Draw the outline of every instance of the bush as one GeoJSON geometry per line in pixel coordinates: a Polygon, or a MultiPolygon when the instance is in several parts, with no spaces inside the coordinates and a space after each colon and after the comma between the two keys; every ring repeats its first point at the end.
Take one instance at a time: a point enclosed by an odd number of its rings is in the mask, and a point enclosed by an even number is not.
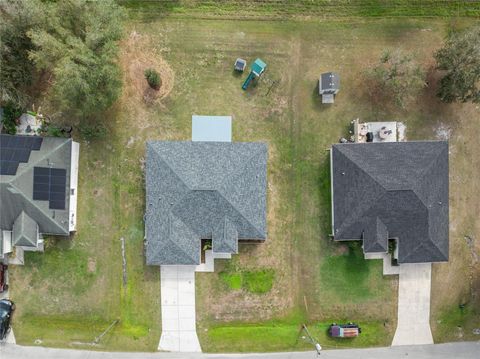
{"type": "Polygon", "coordinates": [[[144,74],[147,81],[150,87],[157,90],[159,89],[161,85],[161,81],[159,73],[155,70],[151,68],[145,70],[144,74]]]}
{"type": "Polygon", "coordinates": [[[6,133],[8,134],[15,135],[16,133],[16,119],[17,119],[21,116],[23,112],[21,108],[16,106],[12,103],[11,102],[6,104],[3,108],[4,112],[3,113],[3,125],[6,133]]]}
{"type": "Polygon", "coordinates": [[[48,126],[47,131],[47,135],[53,137],[61,137],[63,136],[61,128],[56,126],[48,126]]]}
{"type": "Polygon", "coordinates": [[[88,141],[98,139],[104,138],[106,136],[107,132],[105,126],[101,124],[91,125],[86,124],[83,124],[79,127],[79,131],[83,138],[88,141]]]}

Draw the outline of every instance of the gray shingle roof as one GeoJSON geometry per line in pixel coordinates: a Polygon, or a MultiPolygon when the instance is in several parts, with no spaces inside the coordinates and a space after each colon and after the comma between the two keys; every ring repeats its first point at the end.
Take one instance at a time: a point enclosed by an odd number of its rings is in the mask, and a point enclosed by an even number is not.
{"type": "Polygon", "coordinates": [[[332,146],[333,231],[335,240],[347,240],[364,239],[364,252],[385,252],[388,248],[388,238],[398,238],[399,263],[448,261],[449,234],[448,163],[448,143],[443,141],[416,142],[337,144],[332,146]]]}
{"type": "Polygon", "coordinates": [[[18,246],[35,247],[37,246],[38,228],[37,223],[31,218],[23,211],[22,211],[15,221],[13,228],[13,245],[18,246]]]}
{"type": "MultiPolygon", "coordinates": [[[[58,235],[69,235],[69,201],[70,195],[66,192],[65,210],[55,210],[49,209],[49,200],[33,200],[33,177],[34,167],[41,167],[62,168],[66,169],[66,191],[69,191],[70,185],[70,170],[71,160],[72,140],[64,138],[43,137],[40,149],[31,151],[27,163],[20,163],[15,175],[0,175],[0,229],[7,230],[11,230],[17,218],[23,211],[38,224],[40,233],[58,235]]],[[[0,141],[4,141],[11,137],[29,137],[27,136],[16,136],[2,135],[0,141]]]]}
{"type": "Polygon", "coordinates": [[[147,264],[154,265],[181,264],[186,265],[199,264],[201,239],[212,238],[213,249],[218,252],[236,253],[238,246],[238,239],[253,239],[264,240],[266,236],[266,178],[267,146],[261,143],[194,142],[147,141],[146,156],[146,250],[147,264]]]}
{"type": "Polygon", "coordinates": [[[321,86],[320,90],[336,90],[340,88],[340,77],[338,73],[332,72],[329,72],[321,74],[321,77],[320,82],[321,86]]]}

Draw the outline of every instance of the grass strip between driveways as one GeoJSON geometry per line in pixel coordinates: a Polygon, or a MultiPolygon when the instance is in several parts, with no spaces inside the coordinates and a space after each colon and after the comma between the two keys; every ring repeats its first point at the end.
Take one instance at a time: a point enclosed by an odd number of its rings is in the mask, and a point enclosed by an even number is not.
{"type": "MultiPolygon", "coordinates": [[[[254,352],[299,350],[312,348],[314,347],[302,338],[301,323],[279,322],[246,325],[243,323],[230,325],[214,326],[204,333],[198,333],[202,338],[202,349],[207,352],[254,352]]],[[[362,332],[359,337],[347,339],[337,338],[332,338],[328,336],[328,328],[332,322],[321,322],[308,325],[308,328],[313,337],[317,339],[324,349],[355,347],[366,347],[388,345],[379,334],[383,331],[383,323],[379,322],[367,322],[357,323],[362,327],[362,332]]]]}

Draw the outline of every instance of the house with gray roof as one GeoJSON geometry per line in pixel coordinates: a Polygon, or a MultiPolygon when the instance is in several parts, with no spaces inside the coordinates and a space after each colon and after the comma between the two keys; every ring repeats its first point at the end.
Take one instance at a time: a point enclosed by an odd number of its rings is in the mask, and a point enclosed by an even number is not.
{"type": "Polygon", "coordinates": [[[191,141],[149,141],[146,146],[146,213],[145,218],[146,252],[146,261],[148,265],[199,265],[201,260],[201,239],[211,239],[213,252],[222,253],[237,253],[239,241],[249,240],[264,241],[267,235],[266,224],[267,147],[265,143],[213,142],[191,141]]]}
{"type": "Polygon", "coordinates": [[[16,136],[0,134],[0,233],[1,249],[0,258],[4,259],[16,248],[16,259],[10,257],[9,262],[13,264],[23,264],[23,251],[43,251],[43,234],[51,235],[68,236],[76,230],[77,181],[78,177],[79,144],[70,139],[49,137],[31,136],[16,136]]]}
{"type": "Polygon", "coordinates": [[[444,141],[414,141],[406,142],[336,144],[332,146],[331,153],[332,228],[335,241],[362,240],[364,253],[387,253],[389,240],[395,240],[398,252],[398,263],[423,263],[448,261],[449,255],[449,186],[448,143],[444,141]]]}

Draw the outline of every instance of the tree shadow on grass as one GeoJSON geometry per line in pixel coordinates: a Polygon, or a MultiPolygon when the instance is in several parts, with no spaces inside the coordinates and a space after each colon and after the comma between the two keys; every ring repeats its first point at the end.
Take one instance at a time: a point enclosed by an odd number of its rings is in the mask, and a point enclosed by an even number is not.
{"type": "Polygon", "coordinates": [[[408,124],[411,129],[410,134],[412,139],[431,139],[435,138],[435,128],[442,124],[451,127],[457,126],[459,117],[455,112],[457,105],[442,102],[437,96],[438,91],[442,75],[433,64],[428,69],[426,79],[427,85],[417,97],[417,104],[419,109],[418,114],[418,119],[408,124]]]}

